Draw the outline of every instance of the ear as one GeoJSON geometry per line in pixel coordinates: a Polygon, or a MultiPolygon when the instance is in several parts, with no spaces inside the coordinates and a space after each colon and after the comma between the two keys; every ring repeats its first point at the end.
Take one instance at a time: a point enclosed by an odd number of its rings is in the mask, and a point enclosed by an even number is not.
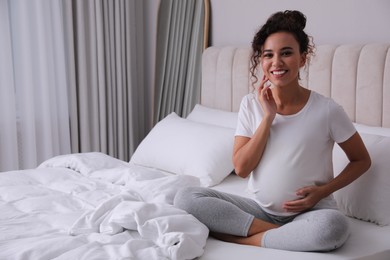
{"type": "Polygon", "coordinates": [[[305,52],[301,54],[300,68],[301,66],[302,68],[305,64],[307,60],[307,53],[305,52]]]}

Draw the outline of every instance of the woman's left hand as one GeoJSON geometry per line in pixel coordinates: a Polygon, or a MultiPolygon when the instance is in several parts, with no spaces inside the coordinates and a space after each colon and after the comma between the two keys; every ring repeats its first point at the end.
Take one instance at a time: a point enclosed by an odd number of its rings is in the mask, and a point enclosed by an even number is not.
{"type": "Polygon", "coordinates": [[[300,189],[296,191],[296,195],[300,197],[302,198],[300,198],[295,200],[284,202],[283,207],[286,211],[291,212],[296,212],[296,213],[305,211],[315,206],[321,199],[325,197],[323,189],[319,186],[309,186],[300,189]]]}

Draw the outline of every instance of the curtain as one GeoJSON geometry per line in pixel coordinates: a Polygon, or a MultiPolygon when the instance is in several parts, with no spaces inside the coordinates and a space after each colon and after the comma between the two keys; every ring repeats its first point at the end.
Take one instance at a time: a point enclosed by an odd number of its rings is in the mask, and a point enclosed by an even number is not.
{"type": "Polygon", "coordinates": [[[154,112],[154,121],[155,123],[162,119],[171,112],[175,112],[181,116],[186,116],[200,99],[201,69],[201,60],[202,52],[205,47],[204,41],[205,23],[205,8],[208,8],[208,1],[200,0],[161,0],[158,15],[156,71],[155,93],[154,100],[155,105],[154,112]]]}
{"type": "Polygon", "coordinates": [[[66,88],[66,78],[62,15],[62,4],[60,0],[0,0],[0,102],[0,171],[32,168],[44,160],[56,155],[70,152],[70,143],[68,105],[68,100],[66,88]]]}
{"type": "Polygon", "coordinates": [[[148,130],[150,120],[147,111],[144,82],[143,43],[143,0],[4,0],[0,0],[0,171],[34,168],[43,161],[56,155],[71,153],[99,151],[127,161],[148,130]]]}
{"type": "Polygon", "coordinates": [[[137,146],[146,133],[149,119],[145,111],[146,104],[145,100],[143,52],[143,0],[96,0],[90,1],[78,0],[64,1],[68,59],[67,64],[69,72],[70,122],[71,132],[72,152],[86,152],[97,151],[105,153],[120,159],[128,161],[137,146]]]}

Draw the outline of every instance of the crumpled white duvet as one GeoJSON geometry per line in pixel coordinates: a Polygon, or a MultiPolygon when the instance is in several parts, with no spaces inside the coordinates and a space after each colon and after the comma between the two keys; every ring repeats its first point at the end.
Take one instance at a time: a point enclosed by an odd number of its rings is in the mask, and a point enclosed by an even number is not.
{"type": "Polygon", "coordinates": [[[203,254],[209,230],[191,215],[172,206],[174,195],[180,187],[200,185],[199,180],[192,176],[171,175],[155,170],[132,165],[100,153],[82,153],[55,157],[43,163],[36,169],[0,173],[0,259],[148,259],[193,259],[203,254]]]}

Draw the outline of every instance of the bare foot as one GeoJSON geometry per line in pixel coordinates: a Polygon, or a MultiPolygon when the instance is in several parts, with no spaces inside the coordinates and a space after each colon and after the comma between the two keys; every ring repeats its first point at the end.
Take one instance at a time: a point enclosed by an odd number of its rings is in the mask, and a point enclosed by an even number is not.
{"type": "Polygon", "coordinates": [[[278,225],[274,224],[255,218],[254,219],[249,229],[247,237],[230,235],[229,234],[225,234],[213,232],[209,232],[211,233],[209,234],[217,239],[227,242],[235,243],[240,244],[258,246],[262,246],[261,243],[264,233],[268,230],[273,229],[279,227],[278,225]]]}

